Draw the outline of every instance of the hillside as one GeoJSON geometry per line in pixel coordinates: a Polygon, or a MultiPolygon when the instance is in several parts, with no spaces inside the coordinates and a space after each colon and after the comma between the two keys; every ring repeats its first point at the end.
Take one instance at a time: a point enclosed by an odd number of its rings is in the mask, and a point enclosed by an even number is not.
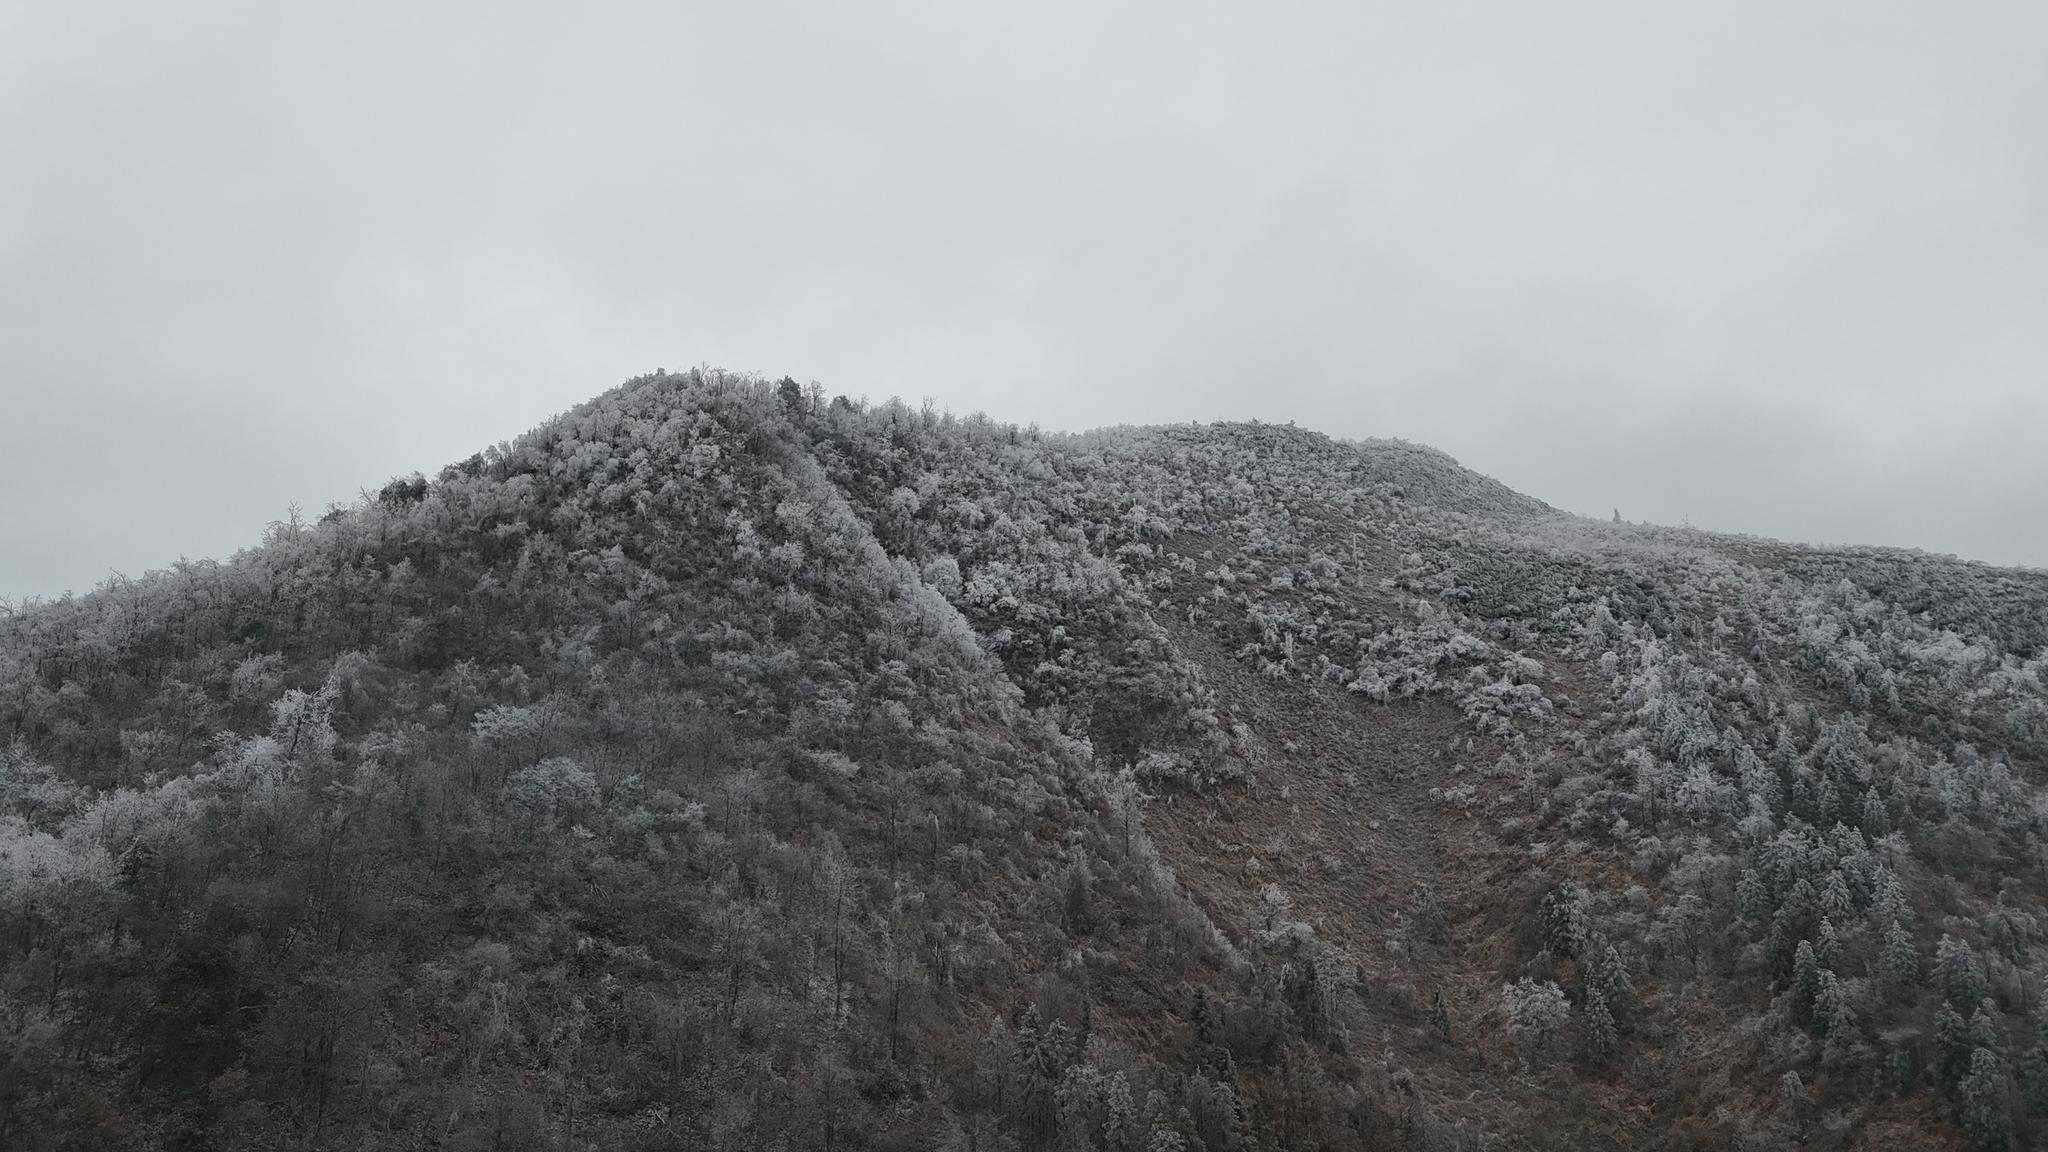
{"type": "Polygon", "coordinates": [[[513,442],[268,534],[260,547],[0,615],[0,1146],[9,1149],[1195,1149],[2002,1148],[2047,1144],[2048,573],[1573,518],[1402,440],[1347,442],[1279,425],[1160,426],[1057,435],[705,371],[634,379],[513,442]]]}

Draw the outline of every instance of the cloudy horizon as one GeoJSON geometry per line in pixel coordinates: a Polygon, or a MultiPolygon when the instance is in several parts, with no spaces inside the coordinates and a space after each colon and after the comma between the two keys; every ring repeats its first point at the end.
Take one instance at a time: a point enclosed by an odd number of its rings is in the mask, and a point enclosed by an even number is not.
{"type": "Polygon", "coordinates": [[[0,14],[0,144],[15,161],[0,213],[0,597],[46,596],[249,545],[295,501],[312,513],[407,471],[430,473],[641,372],[704,363],[1054,428],[1251,418],[1430,444],[1525,493],[1569,511],[1813,542],[1889,545],[2048,568],[2048,71],[2048,8],[2030,3],[1447,5],[1046,5],[1001,14],[921,4],[698,6],[373,5],[299,13],[231,1],[175,10],[93,2],[0,14]]]}

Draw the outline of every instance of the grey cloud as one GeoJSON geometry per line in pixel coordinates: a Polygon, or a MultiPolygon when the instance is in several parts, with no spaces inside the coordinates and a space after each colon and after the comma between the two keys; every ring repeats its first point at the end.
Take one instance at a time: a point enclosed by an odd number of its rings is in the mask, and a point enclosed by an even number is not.
{"type": "Polygon", "coordinates": [[[313,510],[395,473],[456,459],[636,372],[708,361],[1056,426],[1249,416],[1429,442],[1534,495],[1574,510],[1810,539],[1912,545],[2006,563],[2048,564],[2048,335],[2048,74],[2038,67],[2048,9],[2027,3],[1047,5],[1001,11],[942,4],[276,6],[27,5],[0,32],[0,281],[0,595],[44,594],[247,543],[293,499],[313,510]]]}

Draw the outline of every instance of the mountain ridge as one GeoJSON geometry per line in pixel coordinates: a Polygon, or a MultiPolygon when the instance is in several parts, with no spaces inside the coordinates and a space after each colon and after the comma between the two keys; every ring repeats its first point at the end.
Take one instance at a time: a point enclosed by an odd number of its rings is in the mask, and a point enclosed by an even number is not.
{"type": "Polygon", "coordinates": [[[0,1135],[10,1146],[195,1147],[406,1147],[1824,1147],[2014,1141],[2039,1132],[2048,1022],[2035,1023],[2048,747],[2048,575],[1869,550],[1831,550],[1571,517],[1420,446],[1248,422],[1053,434],[705,370],[637,378],[492,449],[309,523],[275,524],[262,547],[0,617],[0,1020],[18,1053],[0,1067],[0,1135]]]}

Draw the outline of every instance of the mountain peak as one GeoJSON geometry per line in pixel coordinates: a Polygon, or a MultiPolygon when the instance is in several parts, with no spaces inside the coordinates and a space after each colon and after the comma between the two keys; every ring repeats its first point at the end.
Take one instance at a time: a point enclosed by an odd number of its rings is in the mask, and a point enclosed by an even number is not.
{"type": "Polygon", "coordinates": [[[2013,1139],[2047,1120],[2026,1094],[2048,1047],[2029,1011],[2042,955],[2048,708],[2048,585],[2031,575],[1894,552],[1817,548],[1568,517],[1419,445],[1252,422],[1048,432],[701,369],[634,379],[518,438],[214,564],[191,564],[0,618],[0,1012],[16,1041],[0,1072],[0,1136],[20,1147],[438,1146],[1208,1148],[1589,1146],[1838,1146],[2013,1139]]]}

